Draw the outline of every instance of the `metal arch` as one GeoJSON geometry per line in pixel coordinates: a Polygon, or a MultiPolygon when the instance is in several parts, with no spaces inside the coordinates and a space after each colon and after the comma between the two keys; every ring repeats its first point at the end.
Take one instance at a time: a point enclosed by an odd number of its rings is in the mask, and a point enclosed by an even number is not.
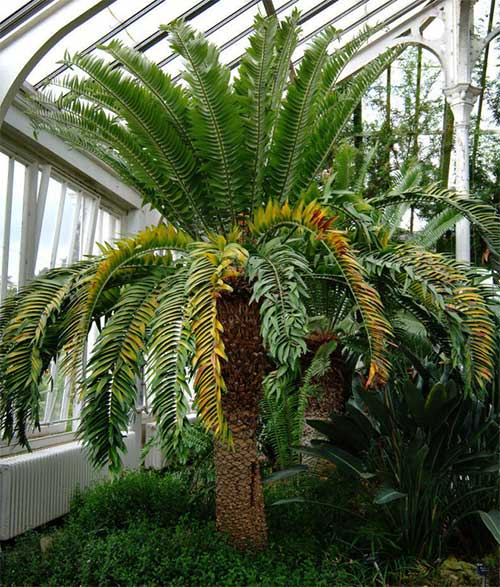
{"type": "Polygon", "coordinates": [[[482,52],[496,37],[500,35],[500,25],[491,31],[487,36],[480,40],[476,43],[476,47],[473,48],[473,62],[476,63],[480,57],[482,52]]]}
{"type": "Polygon", "coordinates": [[[0,66],[0,125],[3,121],[8,108],[13,101],[24,80],[32,69],[49,50],[62,38],[81,24],[114,2],[116,0],[59,0],[40,12],[1,41],[0,46],[1,61],[0,66]]]}
{"type": "MultiPolygon", "coordinates": [[[[165,2],[167,0],[154,0],[145,7],[122,22],[117,26],[81,51],[79,51],[79,54],[85,56],[92,52],[99,45],[105,43],[154,9],[165,2]]],[[[67,70],[70,66],[63,64],[41,80],[35,83],[33,87],[39,89],[48,82],[67,70]]]]}
{"type": "Polygon", "coordinates": [[[44,8],[53,2],[55,0],[32,0],[12,13],[6,18],[0,22],[0,39],[4,37],[11,32],[38,13],[44,8]]]}

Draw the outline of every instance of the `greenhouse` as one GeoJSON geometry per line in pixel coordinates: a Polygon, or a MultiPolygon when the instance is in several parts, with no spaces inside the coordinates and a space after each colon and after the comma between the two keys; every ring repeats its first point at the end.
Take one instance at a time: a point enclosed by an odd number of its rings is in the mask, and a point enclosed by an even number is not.
{"type": "Polygon", "coordinates": [[[500,587],[500,2],[485,0],[3,0],[0,13],[0,586],[342,587],[500,587]]]}

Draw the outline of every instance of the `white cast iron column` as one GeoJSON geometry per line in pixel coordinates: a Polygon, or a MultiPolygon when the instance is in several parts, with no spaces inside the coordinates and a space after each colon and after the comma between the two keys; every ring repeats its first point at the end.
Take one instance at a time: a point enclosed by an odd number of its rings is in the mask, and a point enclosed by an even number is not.
{"type": "MultiPolygon", "coordinates": [[[[455,169],[454,174],[450,179],[450,184],[460,193],[465,194],[469,193],[469,136],[471,112],[480,90],[470,84],[457,84],[456,86],[445,90],[446,96],[452,110],[454,117],[455,145],[455,169]]],[[[471,254],[470,247],[470,222],[466,219],[461,219],[456,226],[456,261],[470,263],[471,254]]]]}

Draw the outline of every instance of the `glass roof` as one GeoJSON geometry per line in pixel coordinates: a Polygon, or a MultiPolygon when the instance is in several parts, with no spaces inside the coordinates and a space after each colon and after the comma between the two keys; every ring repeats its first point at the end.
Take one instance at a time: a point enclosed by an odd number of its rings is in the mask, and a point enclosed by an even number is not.
{"type": "MultiPolygon", "coordinates": [[[[177,77],[182,67],[181,58],[171,53],[166,32],[159,30],[159,25],[168,23],[177,18],[182,18],[201,31],[220,48],[222,61],[234,69],[238,66],[251,34],[254,17],[258,14],[264,15],[270,10],[275,11],[280,18],[288,17],[295,8],[300,11],[301,37],[293,57],[294,65],[298,64],[310,40],[327,26],[332,25],[341,31],[341,38],[335,43],[342,44],[358,33],[366,25],[374,26],[383,23],[385,28],[379,34],[409,18],[433,0],[177,0],[111,0],[108,7],[69,33],[45,55],[28,76],[27,82],[38,89],[53,80],[66,73],[67,67],[61,63],[65,52],[90,54],[96,52],[96,47],[117,38],[129,46],[134,46],[172,76],[177,77]]],[[[43,9],[57,4],[58,0],[3,0],[0,4],[0,39],[8,35],[18,26],[27,22],[43,9]]],[[[481,18],[481,14],[488,15],[491,0],[478,0],[475,5],[477,33],[484,35],[487,17],[481,18]]],[[[497,70],[499,60],[498,51],[491,51],[488,70],[497,70]]],[[[425,32],[430,39],[439,21],[434,21],[425,32]]],[[[500,17],[500,3],[496,3],[495,23],[500,17]]],[[[110,58],[106,54],[100,53],[102,58],[110,58]]],[[[54,87],[56,94],[63,90],[54,87]]]]}
{"type": "MultiPolygon", "coordinates": [[[[170,0],[114,0],[110,6],[71,32],[52,48],[27,77],[27,81],[38,88],[48,81],[65,72],[65,67],[59,63],[66,51],[92,53],[97,45],[117,39],[142,51],[174,77],[180,70],[180,60],[172,55],[164,32],[158,30],[159,24],[165,24],[177,18],[183,18],[205,34],[221,48],[221,60],[232,67],[238,66],[240,57],[248,43],[248,37],[251,33],[253,20],[256,14],[266,14],[265,2],[260,0],[170,0]]],[[[397,24],[398,20],[406,18],[430,0],[273,0],[272,5],[279,17],[286,17],[296,8],[301,11],[302,40],[294,56],[294,62],[299,61],[307,42],[326,26],[333,25],[344,32],[342,42],[355,34],[364,24],[375,25],[382,22],[397,24]]],[[[1,18],[6,18],[7,10],[25,9],[29,6],[48,4],[47,0],[36,0],[27,3],[10,1],[2,4],[1,18]]]]}

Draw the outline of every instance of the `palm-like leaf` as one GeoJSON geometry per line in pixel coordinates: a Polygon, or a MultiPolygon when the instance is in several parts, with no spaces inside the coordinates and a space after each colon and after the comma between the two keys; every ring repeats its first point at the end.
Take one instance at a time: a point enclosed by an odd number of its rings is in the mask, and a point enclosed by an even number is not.
{"type": "MultiPolygon", "coordinates": [[[[117,465],[129,414],[133,408],[136,376],[143,362],[164,449],[179,440],[188,407],[189,382],[194,379],[194,404],[204,425],[227,440],[230,436],[221,401],[226,390],[222,367],[226,357],[218,311],[218,297],[247,278],[261,309],[261,331],[278,373],[291,372],[306,344],[308,293],[320,291],[311,284],[331,284],[339,298],[335,310],[325,303],[332,324],[348,315],[364,327],[369,349],[368,384],[387,381],[389,373],[389,346],[395,342],[380,296],[359,261],[364,257],[371,280],[386,294],[378,274],[390,273],[388,301],[398,300],[430,330],[450,328],[458,349],[454,360],[470,362],[471,386],[481,387],[491,374],[492,327],[481,290],[471,288],[466,274],[438,259],[425,258],[425,270],[416,265],[417,249],[393,250],[378,225],[387,202],[396,208],[413,198],[452,204],[482,228],[495,249],[500,242],[488,208],[458,196],[416,188],[407,174],[392,191],[388,200],[363,201],[361,197],[316,184],[351,114],[365,91],[401,49],[393,49],[347,81],[338,85],[339,73],[369,35],[367,30],[337,53],[330,50],[336,31],[327,28],[307,49],[295,77],[289,80],[290,62],[298,37],[298,12],[284,22],[259,18],[234,86],[228,68],[220,63],[218,50],[184,23],[176,22],[167,27],[173,50],[185,60],[184,89],[139,53],[114,41],[104,48],[108,59],[77,55],[65,61],[85,76],[68,76],[57,82],[67,93],[56,100],[48,93],[36,99],[29,111],[36,128],[52,131],[79,150],[91,153],[109,165],[169,222],[103,248],[99,257],[37,279],[5,304],[0,317],[0,424],[7,439],[16,434],[26,443],[26,425],[38,423],[38,383],[49,361],[60,355],[62,370],[83,392],[82,434],[96,462],[117,465]],[[87,364],[87,334],[95,321],[103,325],[87,364]],[[351,244],[355,237],[364,254],[357,253],[351,244]],[[464,351],[464,341],[470,342],[470,352],[464,351]]],[[[344,190],[353,176],[337,174],[344,190]]]]}
{"type": "Polygon", "coordinates": [[[206,176],[212,204],[212,214],[218,217],[229,212],[229,218],[222,217],[223,227],[229,220],[229,228],[236,223],[236,217],[243,194],[247,191],[248,187],[243,166],[245,151],[242,128],[242,120],[237,100],[229,85],[230,73],[228,68],[220,64],[218,49],[182,22],[177,22],[166,27],[172,36],[172,48],[187,61],[184,77],[191,90],[192,100],[191,116],[195,144],[203,159],[203,171],[206,176]]]}
{"type": "Polygon", "coordinates": [[[123,431],[127,429],[130,414],[135,406],[140,360],[144,350],[147,325],[148,327],[156,308],[159,285],[157,276],[153,275],[125,288],[109,319],[100,333],[87,367],[88,376],[83,385],[84,399],[81,416],[82,422],[82,437],[89,450],[94,462],[99,465],[104,465],[109,461],[112,468],[117,469],[120,463],[119,451],[125,451],[123,431]]]}

